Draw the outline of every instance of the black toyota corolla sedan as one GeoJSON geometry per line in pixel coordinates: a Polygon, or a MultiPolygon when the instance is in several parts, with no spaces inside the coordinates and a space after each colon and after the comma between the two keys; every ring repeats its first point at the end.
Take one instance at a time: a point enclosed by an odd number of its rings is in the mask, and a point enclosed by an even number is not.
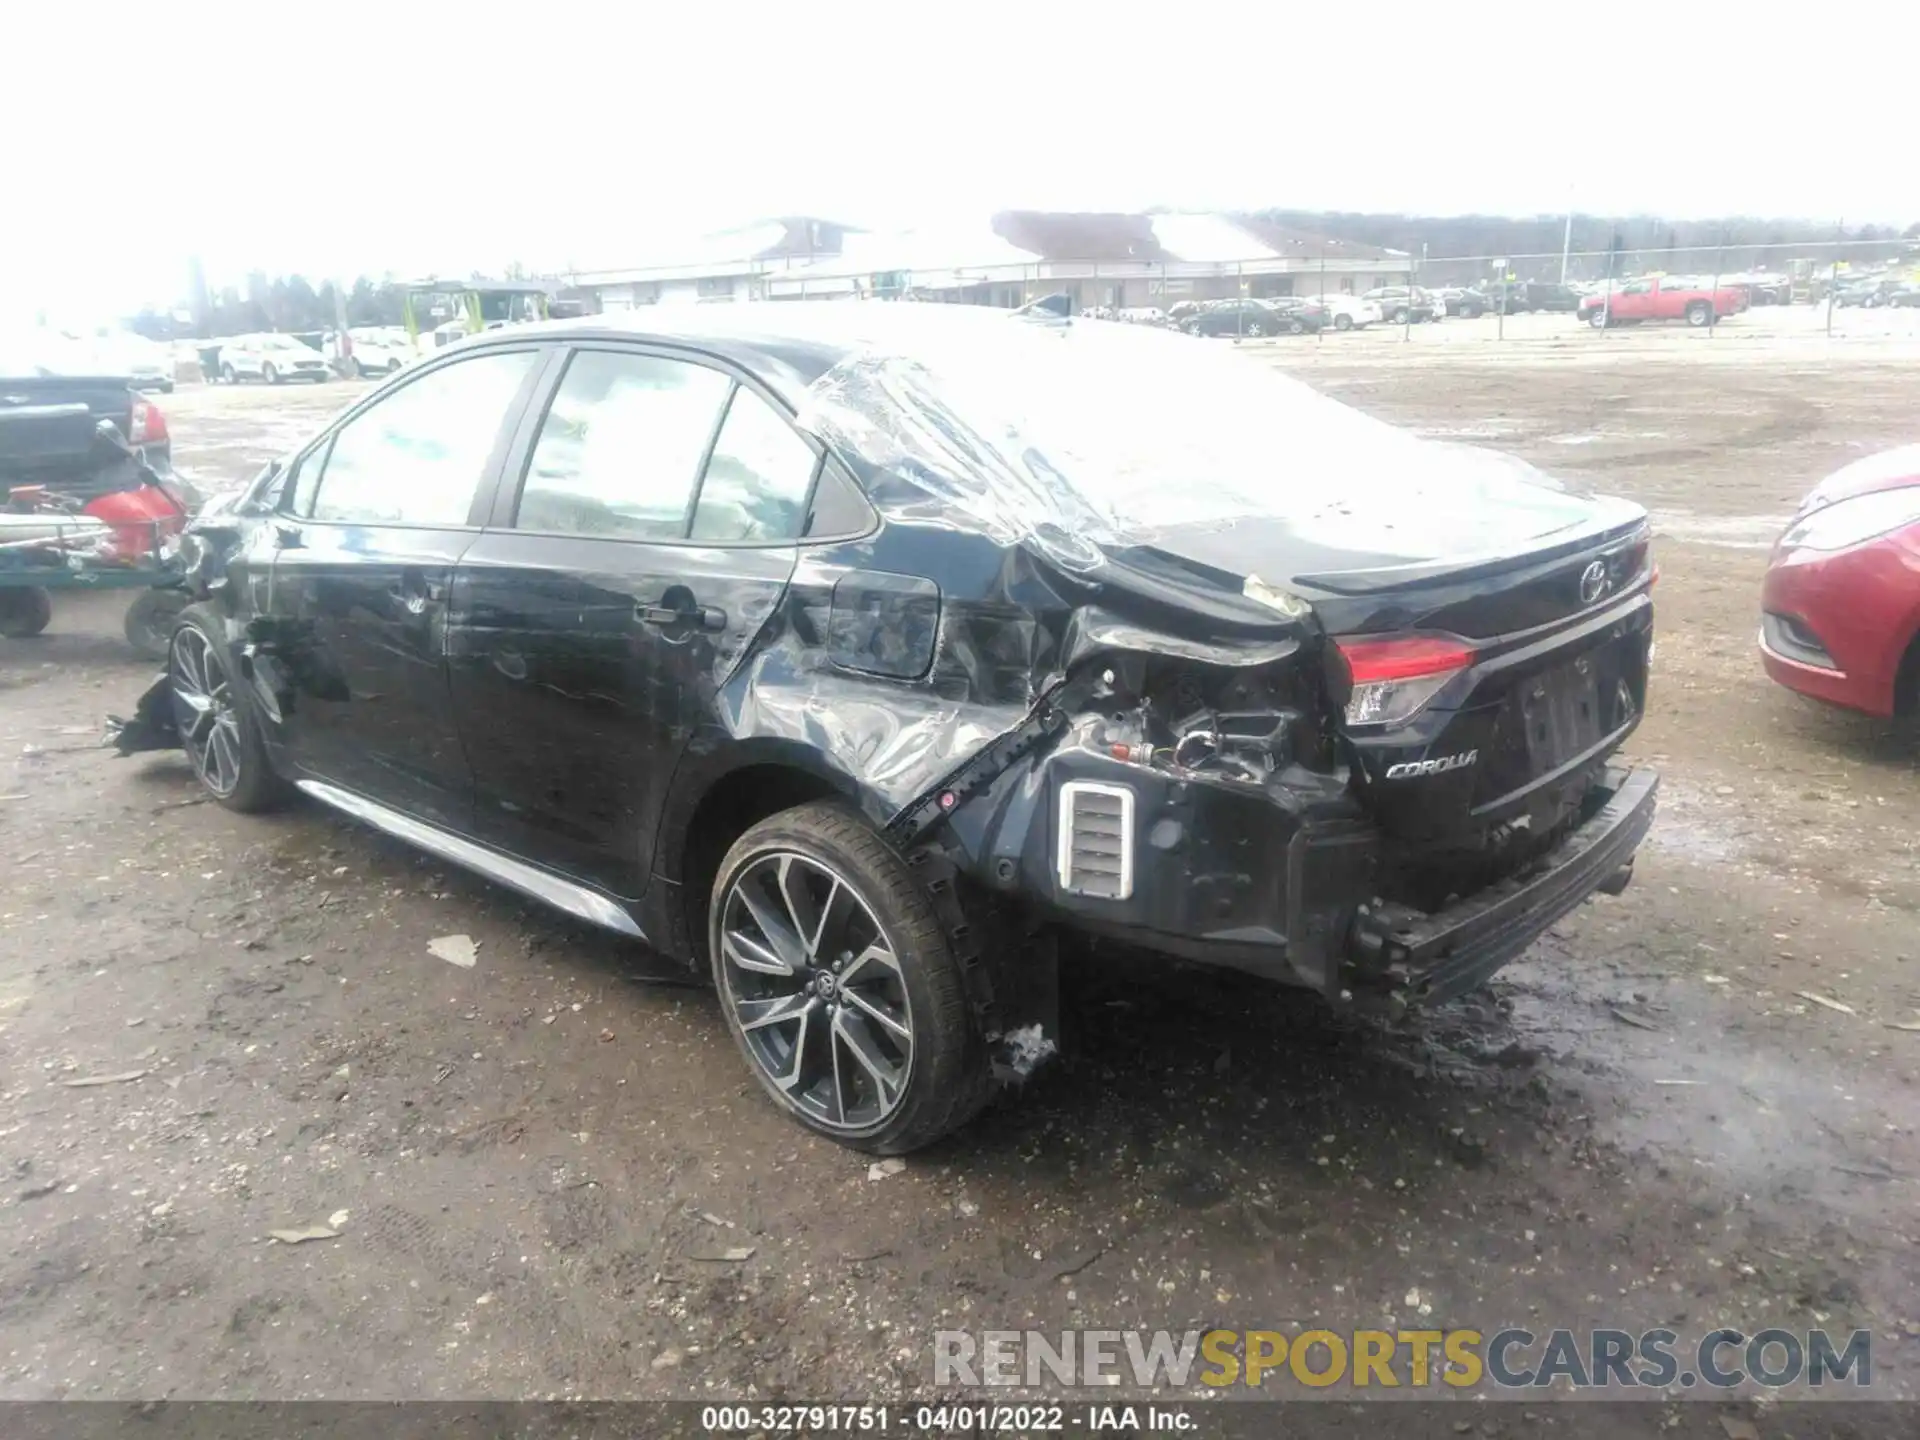
{"type": "Polygon", "coordinates": [[[1326,399],[1247,356],[1144,327],[938,305],[841,303],[710,307],[510,328],[447,349],[384,384],[195,525],[186,540],[192,593],[161,676],[119,735],[125,751],[181,744],[211,794],[236,810],[261,810],[296,791],[711,974],[737,1045],[771,1098],[810,1128],[869,1151],[905,1152],[953,1129],[1050,1049],[1051,938],[1087,933],[1316,990],[1336,1004],[1428,1005],[1475,986],[1596,889],[1618,893],[1653,814],[1656,776],[1613,760],[1643,710],[1651,632],[1649,528],[1635,505],[1574,495],[1508,457],[1419,440],[1326,399]]]}

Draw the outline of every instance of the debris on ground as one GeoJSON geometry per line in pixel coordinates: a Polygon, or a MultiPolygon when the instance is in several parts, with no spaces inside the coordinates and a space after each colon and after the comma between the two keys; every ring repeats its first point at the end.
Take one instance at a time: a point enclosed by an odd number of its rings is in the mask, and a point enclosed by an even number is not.
{"type": "Polygon", "coordinates": [[[83,1077],[64,1080],[60,1082],[65,1088],[86,1088],[131,1082],[142,1078],[149,1073],[147,1069],[138,1069],[114,1074],[83,1077]]]}
{"type": "Polygon", "coordinates": [[[461,968],[473,969],[477,959],[477,944],[465,933],[432,938],[427,946],[431,954],[461,968]]]}
{"type": "Polygon", "coordinates": [[[731,1229],[735,1228],[733,1223],[711,1212],[698,1212],[698,1218],[718,1228],[731,1229]]]}
{"type": "Polygon", "coordinates": [[[1027,1079],[1048,1059],[1058,1052],[1058,1044],[1045,1034],[1041,1024],[1035,1023],[1006,1032],[1001,1038],[995,1060],[995,1071],[998,1078],[1019,1081],[1027,1079]]]}
{"type": "Polygon", "coordinates": [[[684,1352],[677,1348],[671,1347],[658,1354],[650,1363],[650,1368],[657,1371],[677,1367],[684,1361],[684,1352]]]}
{"type": "Polygon", "coordinates": [[[869,1181],[878,1181],[900,1173],[906,1169],[905,1161],[896,1157],[875,1162],[868,1168],[867,1177],[869,1181]]]}
{"type": "Polygon", "coordinates": [[[1753,1422],[1743,1417],[1724,1416],[1719,1417],[1721,1426],[1728,1440],[1760,1440],[1759,1432],[1753,1422]]]}
{"type": "Polygon", "coordinates": [[[753,1246],[728,1247],[721,1252],[689,1254],[689,1258],[696,1261],[714,1263],[741,1263],[751,1258],[757,1248],[753,1246]]]}
{"type": "Polygon", "coordinates": [[[1796,997],[1837,1012],[1849,1015],[1857,1013],[1852,1007],[1840,1001],[1809,991],[1795,991],[1796,997]]]}
{"type": "Polygon", "coordinates": [[[1633,1015],[1617,1007],[1609,1007],[1609,1014],[1618,1021],[1631,1027],[1651,1032],[1659,1033],[1661,1027],[1648,1020],[1633,1015]]]}
{"type": "Polygon", "coordinates": [[[315,1225],[297,1228],[275,1229],[268,1232],[270,1239],[289,1245],[296,1245],[311,1241],[339,1238],[341,1232],[329,1225],[315,1225]]]}

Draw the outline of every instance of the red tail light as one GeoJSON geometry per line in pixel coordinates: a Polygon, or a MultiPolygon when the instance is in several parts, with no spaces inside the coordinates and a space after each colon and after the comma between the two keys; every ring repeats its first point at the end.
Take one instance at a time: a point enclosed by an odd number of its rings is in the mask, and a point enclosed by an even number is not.
{"type": "Polygon", "coordinates": [[[1336,642],[1352,673],[1353,689],[1346,710],[1348,725],[1386,726],[1400,725],[1413,717],[1459,672],[1472,665],[1476,653],[1472,647],[1452,637],[1410,635],[1390,637],[1359,637],[1336,642]]]}
{"type": "Polygon", "coordinates": [[[1338,647],[1349,664],[1355,685],[1421,677],[1463,669],[1474,661],[1475,651],[1458,640],[1442,637],[1403,636],[1380,638],[1358,638],[1337,641],[1338,647]]]}
{"type": "Polygon", "coordinates": [[[129,444],[135,447],[169,440],[169,433],[164,414],[161,409],[143,396],[136,396],[132,409],[128,437],[129,444]]]}

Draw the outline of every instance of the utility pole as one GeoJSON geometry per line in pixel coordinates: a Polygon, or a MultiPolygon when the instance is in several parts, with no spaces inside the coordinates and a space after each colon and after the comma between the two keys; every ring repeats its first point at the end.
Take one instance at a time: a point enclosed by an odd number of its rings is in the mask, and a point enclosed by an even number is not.
{"type": "Polygon", "coordinates": [[[1838,282],[1838,271],[1841,253],[1844,243],[1844,218],[1836,224],[1836,238],[1834,254],[1830,274],[1824,329],[1827,337],[1831,338],[1834,309],[1836,305],[1838,282]]]}

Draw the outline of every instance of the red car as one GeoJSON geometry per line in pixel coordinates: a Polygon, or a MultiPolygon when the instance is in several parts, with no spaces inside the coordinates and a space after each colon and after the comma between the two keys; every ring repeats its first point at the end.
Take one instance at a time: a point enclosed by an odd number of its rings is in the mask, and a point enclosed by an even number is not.
{"type": "Polygon", "coordinates": [[[1767,673],[1782,685],[1823,701],[1888,719],[1920,714],[1920,445],[1908,445],[1859,460],[1828,476],[1808,496],[1775,547],[1763,585],[1760,653],[1767,673]]]}
{"type": "Polygon", "coordinates": [[[1745,310],[1749,304],[1747,290],[1732,286],[1713,286],[1693,277],[1646,277],[1621,284],[1613,290],[1585,297],[1580,303],[1579,317],[1596,328],[1663,320],[1684,320],[1689,326],[1704,327],[1745,310]]]}

